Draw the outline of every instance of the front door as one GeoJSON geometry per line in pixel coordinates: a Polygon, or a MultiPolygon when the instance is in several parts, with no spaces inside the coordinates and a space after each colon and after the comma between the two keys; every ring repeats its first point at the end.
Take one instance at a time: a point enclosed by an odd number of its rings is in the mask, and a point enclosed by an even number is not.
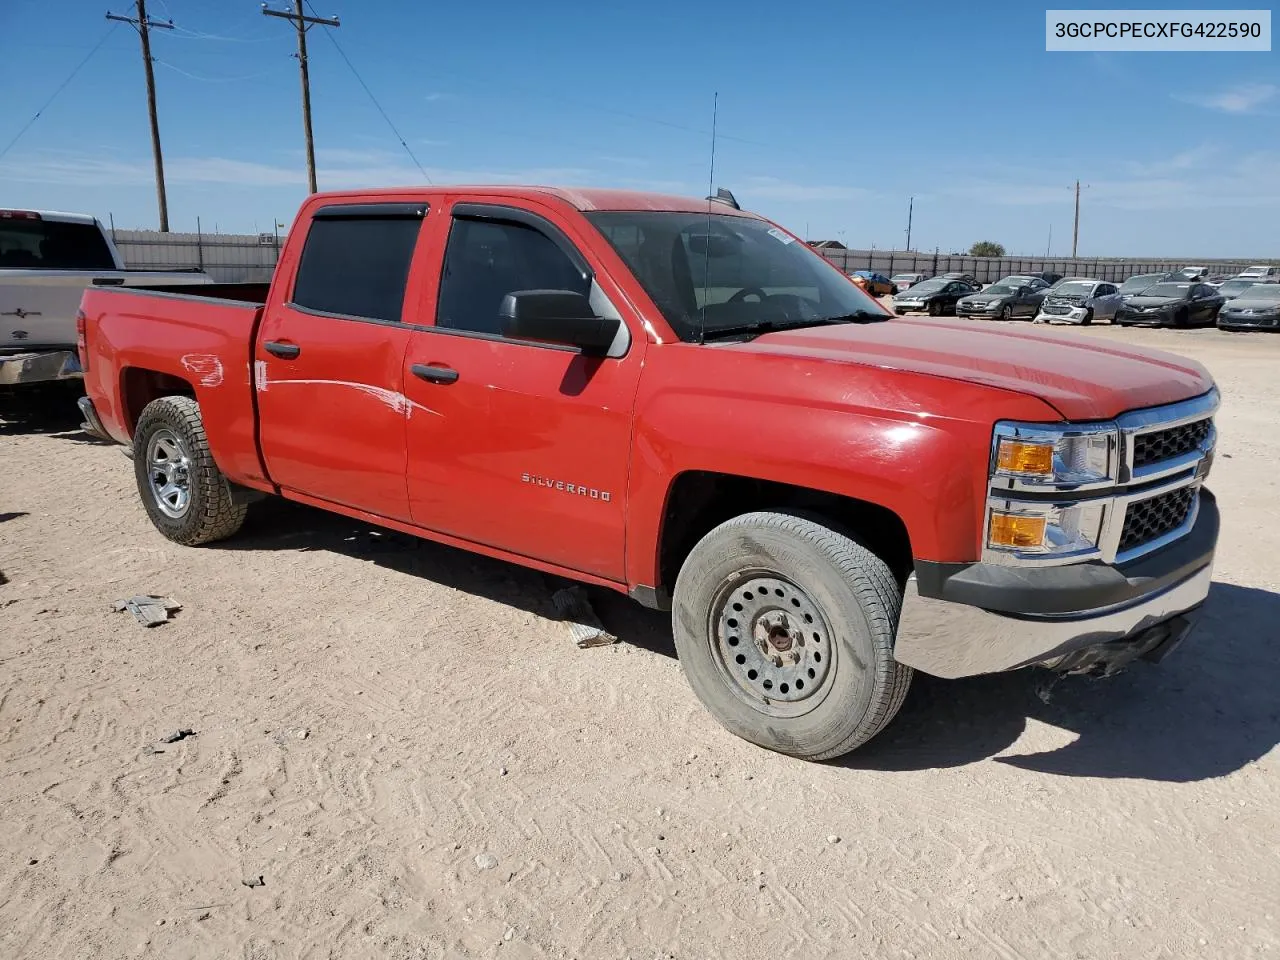
{"type": "Polygon", "coordinates": [[[262,451],[270,478],[285,489],[393,519],[409,520],[406,484],[406,403],[403,391],[404,359],[412,331],[401,322],[409,266],[422,225],[422,206],[389,204],[323,207],[312,219],[290,296],[268,303],[255,347],[255,373],[262,451]]]}
{"type": "Polygon", "coordinates": [[[572,225],[511,207],[462,203],[453,209],[438,300],[411,340],[405,362],[405,392],[409,402],[409,499],[415,524],[527,557],[619,581],[623,580],[625,497],[630,451],[632,406],[640,373],[644,342],[632,342],[626,323],[609,356],[589,358],[569,348],[505,339],[498,327],[499,306],[507,292],[549,288],[587,293],[598,314],[621,316],[612,304],[622,302],[611,282],[588,261],[570,235],[572,225]]]}

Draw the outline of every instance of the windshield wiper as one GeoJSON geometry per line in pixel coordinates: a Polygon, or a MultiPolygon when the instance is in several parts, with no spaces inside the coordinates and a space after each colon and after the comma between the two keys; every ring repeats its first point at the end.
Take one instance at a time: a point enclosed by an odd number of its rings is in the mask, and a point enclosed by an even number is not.
{"type": "Polygon", "coordinates": [[[701,332],[701,339],[704,340],[746,335],[756,336],[772,332],[827,325],[888,320],[888,316],[870,311],[857,311],[852,313],[838,316],[781,322],[769,320],[759,321],[755,323],[709,328],[701,332]]]}

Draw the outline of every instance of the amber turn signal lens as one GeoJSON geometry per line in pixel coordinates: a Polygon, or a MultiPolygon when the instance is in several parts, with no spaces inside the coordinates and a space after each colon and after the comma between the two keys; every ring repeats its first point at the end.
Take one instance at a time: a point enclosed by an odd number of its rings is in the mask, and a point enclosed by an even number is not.
{"type": "Polygon", "coordinates": [[[1010,440],[1001,440],[998,450],[997,467],[1002,472],[1025,475],[1044,476],[1051,476],[1053,472],[1053,460],[1054,448],[1052,444],[1023,442],[1010,440]]]}
{"type": "Polygon", "coordinates": [[[1046,527],[1046,518],[1033,516],[992,512],[988,540],[990,546],[1009,548],[1030,548],[1043,546],[1046,527]]]}

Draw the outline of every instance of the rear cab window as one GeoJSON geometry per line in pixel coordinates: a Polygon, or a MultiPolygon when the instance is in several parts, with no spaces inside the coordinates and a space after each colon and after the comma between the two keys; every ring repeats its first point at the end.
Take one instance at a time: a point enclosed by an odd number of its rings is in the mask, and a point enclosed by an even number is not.
{"type": "Polygon", "coordinates": [[[410,267],[426,208],[425,204],[398,204],[336,205],[320,208],[312,218],[295,278],[290,306],[303,311],[332,316],[388,322],[401,322],[410,267]]]}
{"type": "Polygon", "coordinates": [[[34,269],[114,271],[117,266],[99,226],[95,223],[69,222],[45,219],[6,217],[0,217],[0,269],[34,269]]]}

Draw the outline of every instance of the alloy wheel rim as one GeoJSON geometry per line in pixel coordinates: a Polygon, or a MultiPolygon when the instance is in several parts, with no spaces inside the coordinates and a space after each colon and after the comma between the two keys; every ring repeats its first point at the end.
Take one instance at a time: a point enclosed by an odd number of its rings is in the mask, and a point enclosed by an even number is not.
{"type": "Polygon", "coordinates": [[[146,463],[149,488],[157,508],[166,516],[172,519],[181,519],[190,508],[191,496],[190,476],[192,459],[184,441],[170,428],[160,428],[153,433],[147,444],[146,463]]]}

